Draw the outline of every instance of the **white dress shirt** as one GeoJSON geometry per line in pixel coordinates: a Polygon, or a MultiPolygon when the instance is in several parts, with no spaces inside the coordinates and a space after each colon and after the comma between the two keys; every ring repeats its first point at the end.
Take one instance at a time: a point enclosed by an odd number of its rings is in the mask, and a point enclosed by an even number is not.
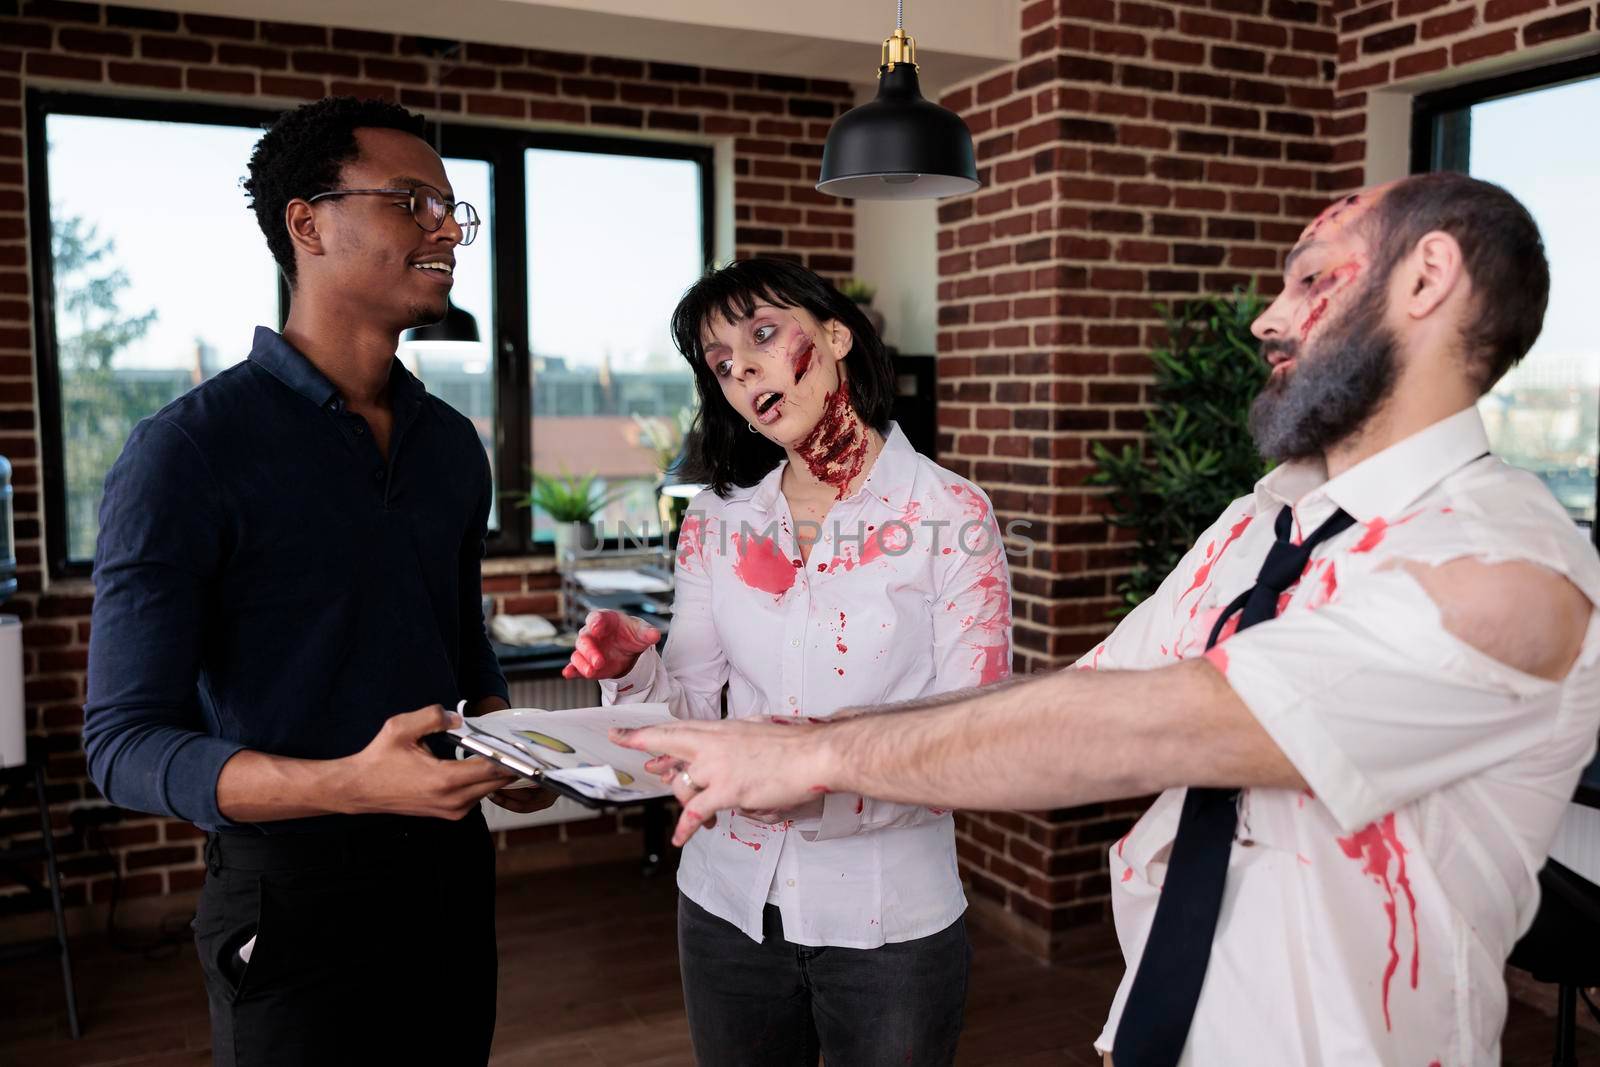
{"type": "MultiPolygon", "coordinates": [[[[693,499],[679,538],[674,616],[663,656],[648,650],[625,677],[601,682],[604,702],[663,701],[680,718],[718,719],[725,682],[729,718],[828,718],[841,708],[880,705],[988,683],[1009,676],[1011,616],[1008,572],[1001,537],[985,493],[915,452],[896,425],[857,493],[833,504],[806,564],[801,565],[793,516],[780,489],[783,463],[755,486],[733,490],[725,501],[706,490],[693,499]]],[[[763,908],[770,898],[781,908],[785,939],[802,945],[871,948],[937,934],[964,911],[950,812],[829,793],[818,816],[773,826],[724,811],[713,830],[696,833],[684,850],[677,883],[688,898],[760,942],[763,908]]]]}
{"type": "MultiPolygon", "coordinates": [[[[1284,464],[1227,509],[1150,599],[1079,663],[1080,668],[1144,669],[1206,654],[1311,787],[1309,791],[1244,789],[1219,923],[1182,1064],[1391,1064],[1415,1067],[1497,1064],[1506,1008],[1504,961],[1538,908],[1536,877],[1600,729],[1600,613],[1593,611],[1578,663],[1561,683],[1526,675],[1483,654],[1445,630],[1437,606],[1398,561],[1435,565],[1469,556],[1486,562],[1529,561],[1558,572],[1600,604],[1600,563],[1591,544],[1536,478],[1492,458],[1478,413],[1468,408],[1375,455],[1330,481],[1320,463],[1284,464]],[[1297,537],[1307,536],[1340,506],[1358,523],[1318,548],[1297,586],[1281,598],[1279,617],[1226,637],[1208,654],[1204,643],[1222,607],[1251,585],[1274,539],[1274,519],[1284,504],[1294,504],[1297,537]]],[[[1185,791],[1166,791],[1110,854],[1114,916],[1128,968],[1096,1048],[1109,1051],[1159,900],[1185,791]]]]}

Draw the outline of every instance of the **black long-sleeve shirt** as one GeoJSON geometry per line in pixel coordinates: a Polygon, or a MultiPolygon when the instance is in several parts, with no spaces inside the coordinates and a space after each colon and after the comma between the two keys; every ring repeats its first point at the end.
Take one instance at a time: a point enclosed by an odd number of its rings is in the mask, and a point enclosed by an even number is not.
{"type": "MultiPolygon", "coordinates": [[[[389,378],[393,425],[387,462],[363,419],[349,412],[328,379],[273,330],[258,327],[250,357],[139,423],[108,476],[100,513],[84,738],[92,780],[118,806],[181,817],[208,829],[249,830],[219,813],[215,786],[224,763],[243,748],[284,756],[325,759],[347,756],[368,745],[388,717],[423,706],[507,695],[505,680],[488,642],[482,618],[480,569],[492,486],[486,455],[471,422],[426,390],[396,359],[389,378]]],[[[357,827],[365,817],[326,816],[259,824],[262,833],[357,827]]]]}

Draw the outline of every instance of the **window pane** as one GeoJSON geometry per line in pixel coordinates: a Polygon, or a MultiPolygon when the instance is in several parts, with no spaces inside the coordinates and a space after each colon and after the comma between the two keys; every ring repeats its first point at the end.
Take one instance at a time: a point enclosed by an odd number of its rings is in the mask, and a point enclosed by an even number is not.
{"type": "Polygon", "coordinates": [[[103,480],[136,421],[248,355],[254,325],[278,325],[277,270],[239,184],[259,129],[63,115],[46,118],[57,350],[60,369],[68,554],[74,560],[92,559],[103,480]]]}
{"type": "MultiPolygon", "coordinates": [[[[694,405],[693,376],[670,341],[670,310],[704,269],[699,165],[694,161],[535,149],[526,153],[533,464],[540,473],[595,474],[607,489],[624,493],[602,513],[606,536],[616,536],[621,522],[637,533],[660,531],[654,490],[661,472],[657,455],[642,437],[639,419],[660,419],[675,435],[679,416],[694,405]]],[[[551,519],[535,514],[535,539],[551,537],[551,519]]]]}
{"type": "Polygon", "coordinates": [[[476,343],[409,341],[402,342],[399,357],[432,393],[473,421],[490,461],[497,496],[492,500],[489,524],[491,531],[499,528],[498,491],[500,479],[494,447],[495,402],[494,345],[495,316],[493,279],[495,258],[491,222],[491,164],[481,160],[450,158],[443,160],[457,201],[464,201],[476,207],[483,222],[472,245],[456,248],[456,266],[450,296],[451,303],[475,317],[480,340],[476,343]]]}
{"type": "Polygon", "coordinates": [[[1507,188],[1529,208],[1542,232],[1551,268],[1551,294],[1543,332],[1528,356],[1480,402],[1494,450],[1508,461],[1537,473],[1576,520],[1594,521],[1598,448],[1600,444],[1600,346],[1591,322],[1594,293],[1600,289],[1600,269],[1592,253],[1600,243],[1600,218],[1593,209],[1596,175],[1600,173],[1600,139],[1572,135],[1572,116],[1600,114],[1600,77],[1473,106],[1469,173],[1507,188]]]}

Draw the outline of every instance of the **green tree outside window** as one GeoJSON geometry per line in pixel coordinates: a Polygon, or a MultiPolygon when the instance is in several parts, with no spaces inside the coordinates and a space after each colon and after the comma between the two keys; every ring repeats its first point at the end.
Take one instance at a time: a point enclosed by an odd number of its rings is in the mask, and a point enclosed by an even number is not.
{"type": "Polygon", "coordinates": [[[113,365],[119,352],[143,338],[157,318],[155,309],[129,314],[120,307],[120,298],[130,281],[115,261],[115,242],[100,237],[93,225],[78,216],[52,219],[57,351],[61,393],[62,439],[67,505],[67,546],[70,559],[92,558],[98,527],[98,511],[105,477],[136,423],[180,394],[172,380],[146,380],[118,371],[113,365]]]}

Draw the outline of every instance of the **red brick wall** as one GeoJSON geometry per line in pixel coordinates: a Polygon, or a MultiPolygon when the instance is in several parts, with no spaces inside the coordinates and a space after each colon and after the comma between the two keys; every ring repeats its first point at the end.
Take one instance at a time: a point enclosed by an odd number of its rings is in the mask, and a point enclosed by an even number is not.
{"type": "MultiPolygon", "coordinates": [[[[1103,497],[1085,486],[1096,441],[1118,448],[1142,430],[1149,351],[1165,333],[1151,306],[1254,282],[1265,295],[1278,291],[1281,258],[1305,224],[1338,192],[1364,182],[1367,91],[1449,68],[1464,81],[1482,76],[1484,60],[1594,28],[1594,5],[1535,0],[1182,0],[1032,0],[1021,8],[1021,62],[951,89],[941,101],[964,116],[975,136],[983,189],[940,206],[938,303],[941,461],[986,486],[1002,521],[1030,520],[1035,547],[1013,561],[1018,671],[1064,667],[1109,631],[1115,584],[1127,558],[1102,516],[1103,497]]],[[[1052,812],[960,815],[957,824],[962,867],[981,911],[1003,918],[1044,953],[1059,948],[1066,929],[1108,916],[1105,851],[1146,805],[1128,802],[1052,812]]]]}
{"type": "MultiPolygon", "coordinates": [[[[1014,67],[955,88],[942,101],[962,114],[973,130],[984,189],[940,206],[939,341],[941,456],[946,464],[986,486],[1002,519],[1031,521],[1034,548],[1012,559],[1019,672],[1065,665],[1104,636],[1126,554],[1103,520],[1101,496],[1085,487],[1096,440],[1117,448],[1142,430],[1149,351],[1164,335],[1153,306],[1252,283],[1273,292],[1280,252],[1323,201],[1329,150],[1324,139],[1337,41],[1330,12],[1318,4],[1271,0],[1228,0],[1186,5],[1109,0],[1037,0],[1022,8],[1022,59],[1014,67]]],[[[1059,947],[1064,930],[1107,917],[1106,850],[1144,805],[1128,802],[1051,812],[961,815],[958,824],[963,869],[983,910],[1008,912],[1041,951],[1059,947]]]]}
{"type": "Polygon", "coordinates": [[[1089,444],[1126,440],[1141,429],[1149,346],[1162,338],[1153,305],[1254,282],[1271,291],[1281,249],[1326,198],[1319,186],[1331,154],[1318,129],[1334,99],[1329,76],[1337,44],[1328,13],[1316,4],[1258,0],[1219,0],[1211,10],[1113,0],[1041,0],[1023,9],[1023,62],[949,93],[943,102],[961,113],[972,127],[985,185],[981,193],[941,205],[939,291],[942,454],[953,468],[985,484],[1003,517],[1031,520],[1038,548],[1012,566],[1017,599],[1016,641],[1025,669],[1057,664],[1081,654],[1104,633],[1122,556],[1110,542],[1097,495],[1082,488],[1093,467],[1089,444]]]}
{"type": "MultiPolygon", "coordinates": [[[[103,902],[111,884],[111,863],[121,868],[130,897],[194,888],[201,878],[196,831],[184,822],[133,815],[103,830],[114,857],[100,856],[68,820],[72,809],[104,804],[86,777],[80,736],[92,590],[87,580],[47,582],[41,566],[43,540],[29,241],[25,179],[23,97],[28,87],[287,107],[334,92],[381,96],[450,120],[488,119],[620,133],[688,134],[733,142],[736,252],[788,255],[828,275],[848,275],[853,269],[853,214],[850,206],[813,190],[830,119],[851,105],[851,88],[843,83],[468,43],[460,56],[440,62],[421,54],[415,39],[390,34],[63,2],[0,0],[0,452],[13,462],[20,594],[3,608],[24,618],[28,729],[48,747],[50,795],[65,852],[68,903],[103,902]]],[[[555,576],[496,562],[485,585],[509,611],[555,611],[555,576]]],[[[547,842],[569,846],[572,838],[619,831],[620,817],[562,827],[503,833],[502,847],[547,842]]],[[[28,792],[0,800],[0,842],[38,836],[28,792]]],[[[0,885],[0,913],[27,906],[9,884],[0,885]]]]}
{"type": "Polygon", "coordinates": [[[1406,89],[1421,79],[1477,80],[1486,69],[1511,61],[1523,66],[1539,56],[1577,43],[1592,52],[1600,43],[1600,5],[1590,0],[1381,0],[1373,2],[1334,0],[1340,36],[1337,93],[1329,134],[1334,154],[1334,178],[1341,188],[1359,186],[1366,180],[1362,163],[1367,149],[1366,111],[1372,91],[1406,89]]]}

